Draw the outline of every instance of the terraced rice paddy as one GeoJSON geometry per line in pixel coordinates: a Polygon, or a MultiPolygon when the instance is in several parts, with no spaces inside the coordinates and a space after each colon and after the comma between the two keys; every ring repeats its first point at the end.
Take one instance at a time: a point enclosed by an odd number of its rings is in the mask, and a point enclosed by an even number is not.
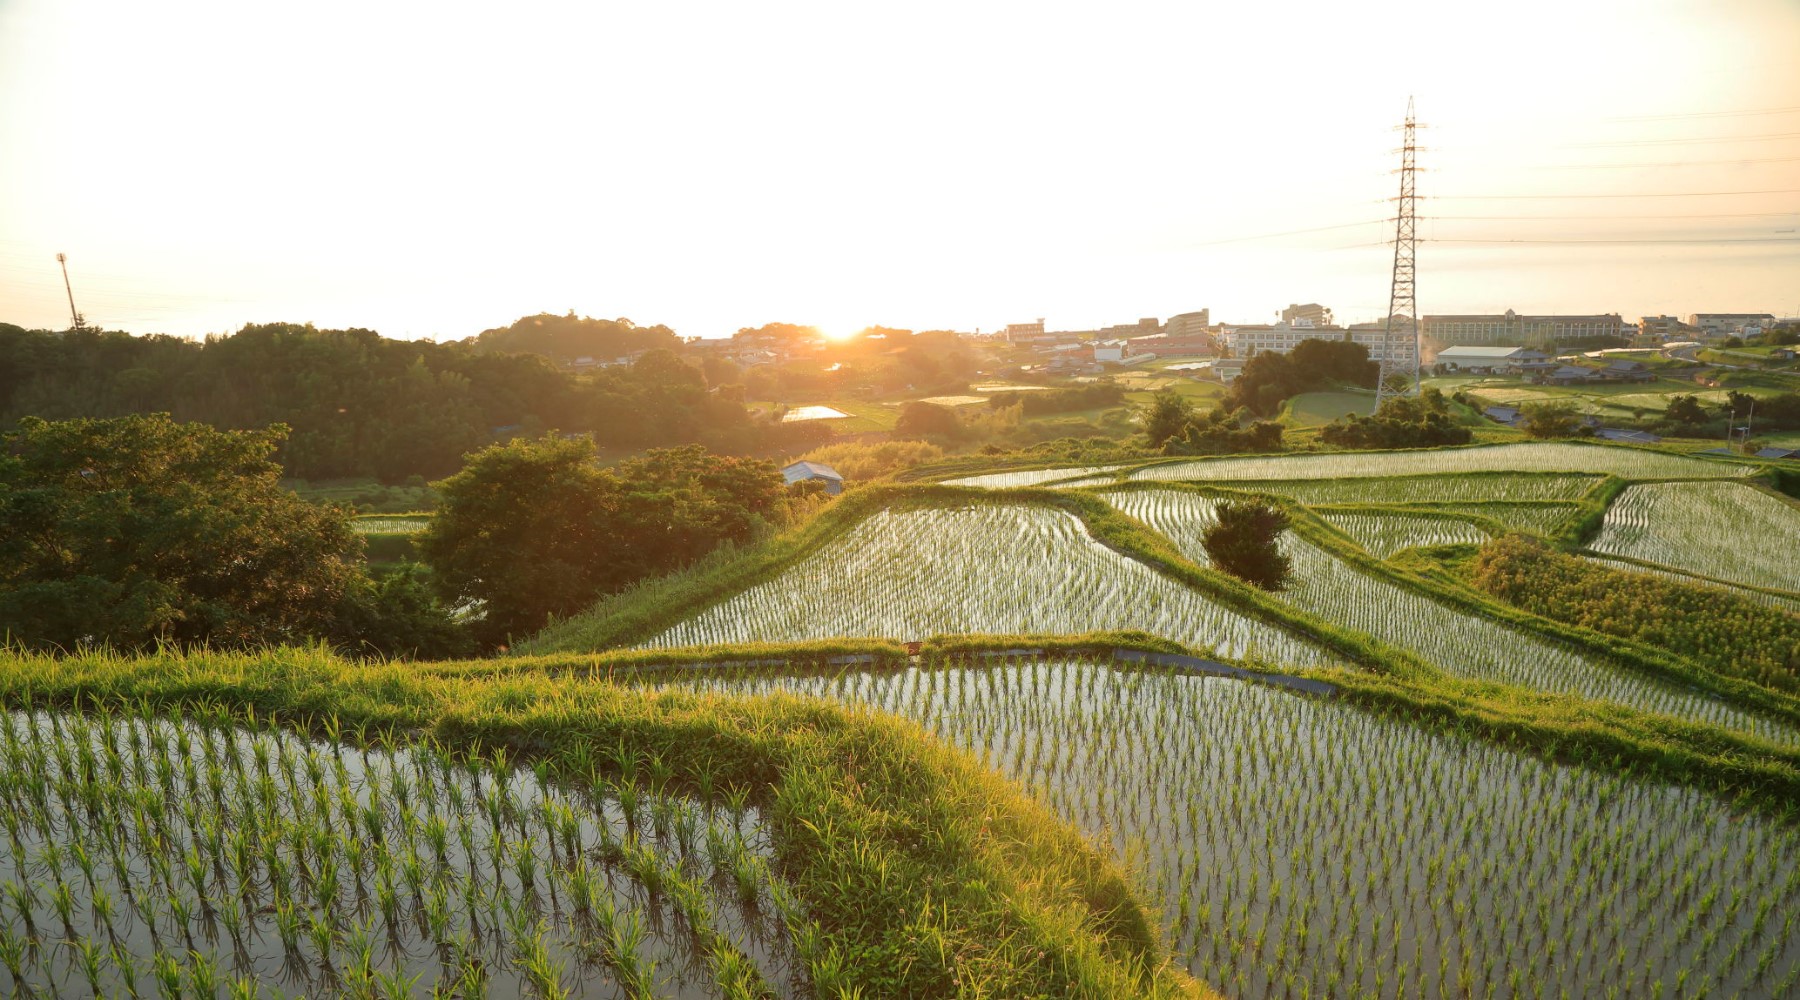
{"type": "Polygon", "coordinates": [[[1384,560],[1401,549],[1426,545],[1463,544],[1480,544],[1490,537],[1486,531],[1466,521],[1420,514],[1324,512],[1319,516],[1355,540],[1363,549],[1384,560]]]}
{"type": "Polygon", "coordinates": [[[0,715],[0,897],[0,978],[12,996],[270,997],[275,996],[721,996],[720,984],[791,991],[785,913],[793,902],[769,875],[767,839],[753,811],[710,811],[627,780],[601,797],[565,793],[503,763],[476,769],[422,749],[358,750],[283,734],[127,716],[0,715]]]}
{"type": "Polygon", "coordinates": [[[1109,465],[1001,472],[954,479],[943,481],[947,485],[986,488],[1013,488],[1039,485],[1058,480],[1073,479],[1118,470],[1123,465],[1109,465]]]}
{"type": "Polygon", "coordinates": [[[1555,534],[1558,529],[1582,508],[1577,504],[1548,502],[1492,502],[1486,503],[1432,504],[1433,509],[1454,513],[1478,515],[1492,519],[1511,528],[1548,536],[1555,534]]]}
{"type": "MultiPolygon", "coordinates": [[[[1585,658],[1569,648],[1433,600],[1414,591],[1369,575],[1290,533],[1283,537],[1282,548],[1293,561],[1293,585],[1277,595],[1281,600],[1339,626],[1358,630],[1416,654],[1449,674],[1615,703],[1642,710],[1719,725],[1783,742],[1800,742],[1800,729],[1723,703],[1717,699],[1585,658]]],[[[1119,509],[1168,537],[1185,556],[1203,565],[1211,564],[1200,538],[1213,519],[1214,499],[1173,490],[1132,490],[1102,495],[1119,509]]]]}
{"type": "Polygon", "coordinates": [[[1601,556],[1585,555],[1582,558],[1618,571],[1649,574],[1676,582],[1716,589],[1766,605],[1800,614],[1800,597],[1788,597],[1708,579],[1669,569],[1663,569],[1601,556]]]}
{"type": "Polygon", "coordinates": [[[1193,590],[1096,542],[1074,515],[1030,505],[979,505],[964,508],[884,511],[871,516],[800,563],[672,627],[645,644],[658,647],[761,641],[776,642],[838,637],[882,637],[910,641],[941,634],[1079,633],[1092,630],[1139,629],[1235,658],[1253,656],[1277,663],[1324,664],[1331,658],[1312,644],[1214,603],[1193,590]]]}
{"type": "Polygon", "coordinates": [[[391,534],[411,534],[424,531],[429,525],[429,515],[376,515],[351,518],[349,522],[351,529],[358,534],[372,535],[391,534]]]}
{"type": "Polygon", "coordinates": [[[668,683],[733,692],[794,691],[864,704],[917,720],[1020,782],[1061,815],[1117,849],[1162,907],[1167,937],[1189,969],[1233,997],[1789,997],[1800,987],[1800,829],[1759,815],[1741,815],[1705,793],[1544,761],[1462,735],[1236,680],[1116,670],[1093,662],[1051,660],[802,677],[699,669],[668,683]]]}
{"type": "Polygon", "coordinates": [[[1601,531],[1589,547],[1602,555],[1625,556],[1731,582],[1800,593],[1800,509],[1742,483],[1658,483],[1630,486],[1609,506],[1601,531]]]}
{"type": "Polygon", "coordinates": [[[1367,478],[1227,481],[1213,484],[1234,489],[1288,497],[1304,504],[1384,504],[1513,501],[1570,501],[1579,499],[1601,481],[1601,476],[1562,474],[1525,474],[1517,475],[1436,475],[1387,478],[1367,478]]]}
{"type": "Polygon", "coordinates": [[[1632,448],[1545,442],[1399,452],[1350,452],[1260,457],[1228,457],[1150,466],[1134,472],[1130,478],[1155,481],[1192,480],[1206,481],[1276,479],[1282,480],[1484,472],[1533,472],[1609,474],[1627,478],[1728,478],[1750,475],[1758,470],[1752,467],[1632,448]]]}

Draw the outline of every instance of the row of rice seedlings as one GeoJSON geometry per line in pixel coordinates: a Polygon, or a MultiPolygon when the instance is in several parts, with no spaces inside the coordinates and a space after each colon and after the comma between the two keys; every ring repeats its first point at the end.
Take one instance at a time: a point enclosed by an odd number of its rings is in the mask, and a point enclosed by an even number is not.
{"type": "Polygon", "coordinates": [[[1510,528],[1548,536],[1556,534],[1567,521],[1583,509],[1579,504],[1544,501],[1528,502],[1523,501],[1515,502],[1485,502],[1431,504],[1431,509],[1452,513],[1477,515],[1497,521],[1510,528]]]}
{"type": "Polygon", "coordinates": [[[1800,614],[1800,597],[1788,597],[1760,590],[1755,590],[1697,576],[1671,569],[1654,567],[1601,556],[1585,555],[1581,557],[1618,571],[1652,575],[1677,582],[1715,589],[1761,603],[1767,606],[1800,614]]]}
{"type": "Polygon", "coordinates": [[[1342,452],[1259,457],[1222,457],[1146,467],[1131,474],[1133,479],[1162,481],[1185,480],[1335,479],[1340,477],[1416,475],[1470,472],[1573,472],[1607,474],[1634,479],[1675,478],[1728,478],[1752,475],[1756,468],[1633,448],[1553,442],[1522,442],[1477,447],[1390,452],[1342,452]]]}
{"type": "Polygon", "coordinates": [[[1358,478],[1267,480],[1232,480],[1217,483],[1234,489],[1284,496],[1309,505],[1326,504],[1474,503],[1500,501],[1574,501],[1587,494],[1603,477],[1597,475],[1540,473],[1512,475],[1459,474],[1406,476],[1388,478],[1367,474],[1358,478]]]}
{"type": "Polygon", "coordinates": [[[1077,518],[1065,512],[1028,505],[981,505],[954,509],[888,510],[872,515],[799,564],[672,627],[645,644],[657,647],[760,641],[777,642],[848,636],[920,640],[935,634],[1077,633],[1094,630],[1139,629],[1234,657],[1255,656],[1266,661],[1305,664],[1330,663],[1330,656],[1310,643],[1227,608],[1094,540],[1077,518]]]}
{"type": "Polygon", "coordinates": [[[463,997],[613,995],[608,983],[624,983],[627,996],[715,996],[715,977],[728,974],[743,996],[767,993],[762,972],[782,965],[784,929],[759,896],[748,910],[733,902],[743,857],[768,853],[754,815],[699,806],[666,794],[667,769],[651,761],[647,782],[634,773],[578,798],[549,784],[544,771],[515,771],[498,752],[491,767],[456,764],[432,749],[351,749],[337,742],[311,743],[280,731],[196,726],[142,715],[32,713],[0,716],[0,965],[13,995],[255,995],[258,991],[407,996],[416,988],[436,988],[463,997]],[[711,911],[703,913],[698,885],[716,886],[711,911]],[[749,939],[755,960],[738,945],[749,939]]]}
{"type": "Polygon", "coordinates": [[[1192,972],[1236,997],[1600,997],[1793,996],[1800,987],[1800,829],[1793,816],[1739,815],[1711,794],[1635,779],[1627,768],[1562,766],[1476,738],[1438,719],[1400,719],[1234,680],[1118,669],[1089,661],[1054,659],[793,676],[772,671],[697,670],[659,683],[735,693],[795,692],[862,704],[916,720],[1016,780],[1064,817],[1117,850],[1162,910],[1168,938],[1192,972]]]}
{"type": "MultiPolygon", "coordinates": [[[[1360,631],[1407,650],[1451,674],[1615,703],[1643,710],[1732,728],[1784,742],[1800,742],[1800,727],[1727,704],[1720,699],[1590,659],[1563,645],[1434,600],[1361,571],[1289,532],[1282,537],[1282,550],[1293,560],[1293,582],[1277,598],[1337,625],[1360,631]]],[[[1205,566],[1210,562],[1200,538],[1213,522],[1216,499],[1170,490],[1136,490],[1104,494],[1116,507],[1168,537],[1184,555],[1205,566]]]]}
{"type": "Polygon", "coordinates": [[[1355,540],[1365,550],[1384,560],[1401,549],[1419,546],[1454,544],[1480,544],[1491,537],[1486,531],[1469,522],[1449,518],[1383,511],[1379,512],[1326,512],[1319,516],[1355,540]]]}
{"type": "Polygon", "coordinates": [[[1617,497],[1607,511],[1602,528],[1590,547],[1597,553],[1634,558],[1736,583],[1800,592],[1800,509],[1742,483],[1655,483],[1630,486],[1617,497]]]}
{"type": "Polygon", "coordinates": [[[411,534],[424,531],[429,526],[429,515],[366,515],[351,518],[349,522],[352,531],[361,534],[411,534]]]}
{"type": "Polygon", "coordinates": [[[1121,469],[1123,465],[1109,465],[999,472],[958,478],[943,481],[947,485],[987,488],[1012,488],[1041,485],[1057,481],[1095,475],[1121,469]]]}

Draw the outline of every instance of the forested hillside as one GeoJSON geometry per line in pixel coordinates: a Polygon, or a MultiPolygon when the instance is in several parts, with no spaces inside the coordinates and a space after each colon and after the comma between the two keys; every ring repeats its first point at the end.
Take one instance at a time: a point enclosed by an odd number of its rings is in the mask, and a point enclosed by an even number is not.
{"type": "MultiPolygon", "coordinates": [[[[95,331],[31,331],[0,323],[0,424],[28,415],[54,420],[158,412],[227,429],[261,428],[280,421],[293,429],[278,459],[290,475],[307,479],[374,476],[393,483],[414,474],[435,478],[458,470],[463,454],[509,436],[550,431],[591,432],[601,448],[630,449],[696,443],[721,451],[752,450],[794,430],[753,422],[735,389],[709,385],[705,376],[670,350],[652,349],[632,364],[577,375],[534,353],[507,353],[490,344],[390,340],[366,329],[326,330],[295,324],[256,325],[201,343],[170,337],[95,331]]],[[[647,342],[673,339],[665,328],[645,328],[647,342]]],[[[499,340],[523,350],[536,347],[510,335],[499,340]]]]}

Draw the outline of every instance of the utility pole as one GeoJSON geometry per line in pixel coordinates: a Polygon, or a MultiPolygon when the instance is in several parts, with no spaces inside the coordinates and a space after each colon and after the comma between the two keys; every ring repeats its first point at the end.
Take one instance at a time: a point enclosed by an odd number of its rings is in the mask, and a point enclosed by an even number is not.
{"type": "Polygon", "coordinates": [[[85,319],[76,309],[66,265],[66,255],[60,252],[55,256],[61,267],[63,276],[65,280],[65,289],[68,296],[71,312],[72,329],[78,331],[86,329],[85,319]]]}
{"type": "Polygon", "coordinates": [[[1419,321],[1415,292],[1416,250],[1416,124],[1413,102],[1409,96],[1407,116],[1403,125],[1402,165],[1396,224],[1395,250],[1390,289],[1390,300],[1377,387],[1377,408],[1389,398],[1417,394],[1419,378],[1419,321]],[[1396,388],[1390,387],[1390,380],[1404,383],[1396,388]]]}

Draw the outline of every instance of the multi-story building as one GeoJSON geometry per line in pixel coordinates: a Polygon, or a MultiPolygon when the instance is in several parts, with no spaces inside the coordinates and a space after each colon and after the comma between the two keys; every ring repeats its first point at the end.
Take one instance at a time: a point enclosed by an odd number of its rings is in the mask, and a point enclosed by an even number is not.
{"type": "Polygon", "coordinates": [[[1280,313],[1281,322],[1292,325],[1305,321],[1316,327],[1326,327],[1332,324],[1332,313],[1330,309],[1315,302],[1305,304],[1292,304],[1280,313]]]}
{"type": "Polygon", "coordinates": [[[1503,314],[1433,315],[1423,316],[1422,331],[1426,337],[1443,346],[1520,345],[1530,342],[1555,342],[1594,337],[1622,337],[1624,324],[1619,314],[1581,315],[1520,315],[1509,309],[1503,314]]]}
{"type": "MultiPolygon", "coordinates": [[[[1370,359],[1380,362],[1387,359],[1387,331],[1385,323],[1359,323],[1349,327],[1294,325],[1285,322],[1276,324],[1224,325],[1219,338],[1235,357],[1242,359],[1264,352],[1286,353],[1304,339],[1345,340],[1362,345],[1368,350],[1370,359]]],[[[1403,358],[1411,354],[1402,342],[1397,348],[1403,358]]]]}
{"type": "Polygon", "coordinates": [[[1053,334],[1046,333],[1044,319],[1040,318],[1033,323],[1008,324],[1004,334],[1004,339],[1011,343],[1025,343],[1038,342],[1054,338],[1053,334]]]}
{"type": "Polygon", "coordinates": [[[1207,334],[1210,326],[1210,309],[1203,309],[1198,311],[1179,314],[1172,316],[1164,323],[1162,333],[1173,338],[1188,338],[1207,334]]]}

